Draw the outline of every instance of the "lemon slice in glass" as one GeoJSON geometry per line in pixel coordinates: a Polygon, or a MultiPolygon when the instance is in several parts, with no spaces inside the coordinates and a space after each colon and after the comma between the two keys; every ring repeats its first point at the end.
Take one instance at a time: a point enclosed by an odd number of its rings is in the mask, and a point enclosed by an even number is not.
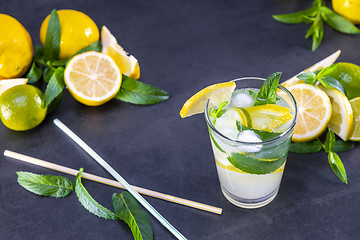
{"type": "Polygon", "coordinates": [[[203,113],[205,105],[207,100],[210,99],[212,104],[215,106],[219,106],[221,102],[225,101],[229,99],[236,86],[235,82],[223,82],[225,83],[220,83],[209,86],[205,88],[198,92],[186,101],[182,108],[179,115],[183,118],[191,116],[199,113],[203,113]]]}

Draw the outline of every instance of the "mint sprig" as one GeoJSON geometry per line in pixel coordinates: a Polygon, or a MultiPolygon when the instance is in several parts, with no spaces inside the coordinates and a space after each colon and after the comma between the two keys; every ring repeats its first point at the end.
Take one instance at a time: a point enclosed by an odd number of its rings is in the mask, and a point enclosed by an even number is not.
{"type": "Polygon", "coordinates": [[[350,34],[356,34],[360,33],[360,30],[354,25],[350,22],[327,7],[324,0],[314,0],[311,7],[303,11],[287,14],[277,15],[273,15],[274,19],[282,23],[289,24],[293,24],[306,23],[311,25],[307,32],[305,36],[306,38],[313,37],[312,47],[312,51],[314,51],[318,48],[322,41],[324,33],[324,22],[337,31],[341,33],[350,34]]]}
{"type": "Polygon", "coordinates": [[[282,72],[275,72],[268,77],[261,87],[255,98],[255,106],[267,104],[275,104],[277,99],[276,92],[277,94],[277,89],[282,72]]]}
{"type": "Polygon", "coordinates": [[[344,88],[342,84],[336,79],[329,76],[336,69],[337,65],[338,64],[334,64],[330,66],[325,68],[320,71],[316,72],[307,71],[298,75],[297,78],[301,79],[302,80],[306,83],[313,85],[316,85],[317,83],[318,82],[326,88],[328,89],[331,87],[336,89],[346,95],[345,89],[344,88]]]}

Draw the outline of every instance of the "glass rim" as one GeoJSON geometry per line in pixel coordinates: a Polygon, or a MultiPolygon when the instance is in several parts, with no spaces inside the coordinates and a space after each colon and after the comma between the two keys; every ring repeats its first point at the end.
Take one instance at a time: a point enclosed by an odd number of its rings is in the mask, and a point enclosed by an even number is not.
{"type": "MultiPolygon", "coordinates": [[[[210,118],[207,109],[208,111],[208,107],[210,100],[211,99],[207,99],[207,101],[205,105],[204,114],[205,112],[205,118],[208,125],[214,132],[223,138],[227,140],[235,143],[252,145],[267,144],[275,142],[280,139],[287,135],[295,126],[298,115],[298,110],[297,103],[295,99],[289,90],[288,90],[279,83],[278,88],[286,93],[294,104],[294,108],[295,108],[294,112],[294,117],[290,126],[283,132],[278,136],[272,139],[266,141],[254,142],[245,142],[232,139],[226,136],[216,129],[215,127],[210,120],[210,118]]],[[[236,81],[252,79],[258,80],[265,81],[266,79],[259,77],[243,77],[235,79],[234,79],[228,82],[236,82],[236,81]]]]}

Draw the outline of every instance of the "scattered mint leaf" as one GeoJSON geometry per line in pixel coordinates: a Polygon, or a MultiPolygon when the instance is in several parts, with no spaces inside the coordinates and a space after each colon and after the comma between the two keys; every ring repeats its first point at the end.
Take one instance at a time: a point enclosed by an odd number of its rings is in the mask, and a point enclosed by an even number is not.
{"type": "Polygon", "coordinates": [[[37,82],[42,76],[42,68],[37,65],[35,61],[33,61],[32,65],[28,74],[27,74],[26,78],[28,78],[28,83],[31,84],[37,82]]]}
{"type": "Polygon", "coordinates": [[[333,149],[335,142],[335,136],[334,132],[330,129],[329,128],[326,136],[326,140],[324,144],[324,150],[327,152],[331,152],[333,149]]]}
{"type": "Polygon", "coordinates": [[[270,75],[263,84],[260,89],[255,100],[255,106],[259,105],[270,104],[275,104],[276,102],[276,95],[280,77],[282,73],[281,72],[277,72],[270,75]]]}
{"type": "Polygon", "coordinates": [[[320,9],[322,17],[327,24],[334,29],[342,33],[349,34],[356,34],[360,33],[360,30],[354,25],[350,22],[327,7],[323,5],[320,9]]]}
{"type": "Polygon", "coordinates": [[[75,191],[78,198],[80,202],[84,207],[86,209],[91,213],[97,216],[102,218],[115,220],[118,219],[118,218],[115,213],[104,207],[94,200],[88,192],[81,182],[81,176],[83,172],[83,168],[80,168],[80,169],[76,177],[75,184],[75,191]]]}
{"type": "Polygon", "coordinates": [[[316,139],[308,142],[300,142],[296,143],[292,142],[289,149],[290,152],[301,153],[313,153],[318,152],[322,150],[322,146],[320,142],[316,139]]]}
{"type": "Polygon", "coordinates": [[[42,196],[46,196],[59,198],[60,197],[65,197],[70,194],[73,189],[73,185],[72,181],[65,177],[60,176],[46,175],[41,175],[28,172],[23,172],[19,171],[21,172],[16,172],[18,176],[17,180],[19,184],[27,190],[38,195],[42,196]]]}
{"type": "Polygon", "coordinates": [[[342,84],[337,80],[336,79],[329,76],[323,76],[322,78],[323,82],[325,82],[328,86],[336,89],[343,93],[345,96],[346,94],[345,90],[342,84]]]}
{"type": "Polygon", "coordinates": [[[281,158],[270,161],[270,160],[265,161],[254,158],[251,157],[237,152],[234,152],[227,158],[232,165],[237,168],[245,172],[253,174],[267,174],[272,172],[282,166],[286,159],[286,157],[281,158]]]}
{"type": "Polygon", "coordinates": [[[66,61],[64,60],[54,60],[56,61],[52,61],[50,64],[51,66],[56,67],[60,67],[60,66],[64,67],[66,63],[66,61]]]}
{"type": "Polygon", "coordinates": [[[277,15],[273,15],[273,18],[281,23],[290,24],[306,23],[311,25],[307,32],[305,37],[309,38],[311,35],[313,39],[312,46],[312,51],[314,51],[318,48],[322,41],[324,33],[324,21],[331,27],[336,30],[342,33],[352,34],[356,34],[360,33],[360,30],[354,25],[330,9],[326,7],[325,1],[321,0],[314,0],[312,7],[309,8],[303,11],[298,12],[289,14],[277,15]]]}
{"type": "Polygon", "coordinates": [[[56,98],[61,94],[65,86],[64,81],[64,68],[62,67],[58,67],[60,68],[57,68],[50,79],[45,91],[45,107],[46,107],[56,98]]]}
{"type": "Polygon", "coordinates": [[[341,160],[338,155],[334,152],[329,152],[328,155],[328,160],[331,168],[335,174],[343,183],[347,184],[347,177],[345,169],[341,160]]]}
{"type": "Polygon", "coordinates": [[[147,105],[159,103],[168,99],[169,97],[168,93],[160,89],[147,84],[141,82],[137,80],[134,80],[122,74],[122,82],[121,87],[118,93],[116,94],[115,99],[117,99],[125,102],[134,104],[139,105],[147,105]]]}
{"type": "Polygon", "coordinates": [[[350,141],[345,141],[338,139],[337,139],[334,144],[332,151],[337,152],[343,152],[353,149],[355,145],[354,142],[350,141]]]}
{"type": "Polygon", "coordinates": [[[47,67],[45,67],[43,74],[43,78],[46,83],[48,83],[54,73],[55,70],[51,68],[47,67]]]}
{"type": "Polygon", "coordinates": [[[144,211],[141,208],[137,201],[131,194],[125,191],[120,194],[114,193],[112,197],[113,207],[116,214],[118,218],[122,219],[123,221],[127,223],[131,230],[135,240],[153,240],[153,233],[151,223],[148,214],[144,211]]]}
{"type": "Polygon", "coordinates": [[[44,56],[49,60],[57,60],[59,56],[60,48],[60,43],[61,29],[59,17],[55,8],[51,12],[46,34],[46,37],[44,47],[44,56]]]}
{"type": "Polygon", "coordinates": [[[312,85],[314,85],[316,80],[316,74],[310,71],[306,71],[306,72],[300,74],[296,77],[302,80],[306,83],[308,83],[312,85]]]}

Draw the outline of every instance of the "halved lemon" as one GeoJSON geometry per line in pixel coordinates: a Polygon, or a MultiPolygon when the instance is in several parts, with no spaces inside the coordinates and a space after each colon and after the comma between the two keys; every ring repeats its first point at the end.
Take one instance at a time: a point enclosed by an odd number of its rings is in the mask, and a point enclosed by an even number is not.
{"type": "Polygon", "coordinates": [[[332,113],[331,118],[327,126],[344,141],[348,140],[350,136],[353,124],[353,111],[350,103],[346,96],[338,90],[333,88],[328,89],[320,85],[320,89],[324,91],[328,96],[332,105],[332,113]]]}
{"type": "Polygon", "coordinates": [[[216,106],[219,106],[221,102],[225,101],[229,99],[236,86],[235,82],[223,82],[225,83],[220,83],[209,86],[205,88],[198,92],[186,101],[182,108],[179,115],[183,118],[191,116],[199,113],[203,113],[205,104],[208,99],[210,99],[212,104],[216,106]]]}
{"type": "Polygon", "coordinates": [[[28,79],[26,78],[17,78],[15,79],[8,79],[0,80],[0,95],[7,90],[15,86],[20,85],[25,85],[28,81],[28,79]]]}
{"type": "Polygon", "coordinates": [[[351,100],[350,101],[351,106],[353,111],[353,127],[350,133],[349,139],[353,141],[360,141],[360,97],[358,97],[351,100]]]}
{"type": "Polygon", "coordinates": [[[295,126],[294,133],[292,139],[295,142],[302,142],[309,141],[316,138],[321,135],[326,128],[331,118],[332,108],[330,100],[326,93],[318,88],[312,85],[303,83],[299,83],[291,86],[287,89],[292,93],[297,103],[298,109],[298,118],[297,122],[295,126]]]}
{"type": "Polygon", "coordinates": [[[64,77],[65,83],[69,91],[76,100],[86,105],[93,106],[101,105],[110,100],[116,95],[120,88],[122,80],[122,77],[119,69],[112,58],[104,54],[96,52],[84,52],[86,53],[79,54],[73,57],[69,62],[65,70],[64,77]]]}
{"type": "Polygon", "coordinates": [[[283,125],[292,119],[292,114],[290,113],[290,109],[285,107],[273,104],[265,104],[267,105],[262,105],[245,108],[251,118],[252,128],[260,130],[271,131],[275,131],[283,125]]]}
{"type": "Polygon", "coordinates": [[[139,79],[140,75],[140,70],[138,61],[134,56],[130,55],[118,44],[116,39],[111,33],[106,26],[103,26],[101,31],[102,53],[103,53],[113,58],[113,59],[123,74],[135,80],[139,79]]]}

